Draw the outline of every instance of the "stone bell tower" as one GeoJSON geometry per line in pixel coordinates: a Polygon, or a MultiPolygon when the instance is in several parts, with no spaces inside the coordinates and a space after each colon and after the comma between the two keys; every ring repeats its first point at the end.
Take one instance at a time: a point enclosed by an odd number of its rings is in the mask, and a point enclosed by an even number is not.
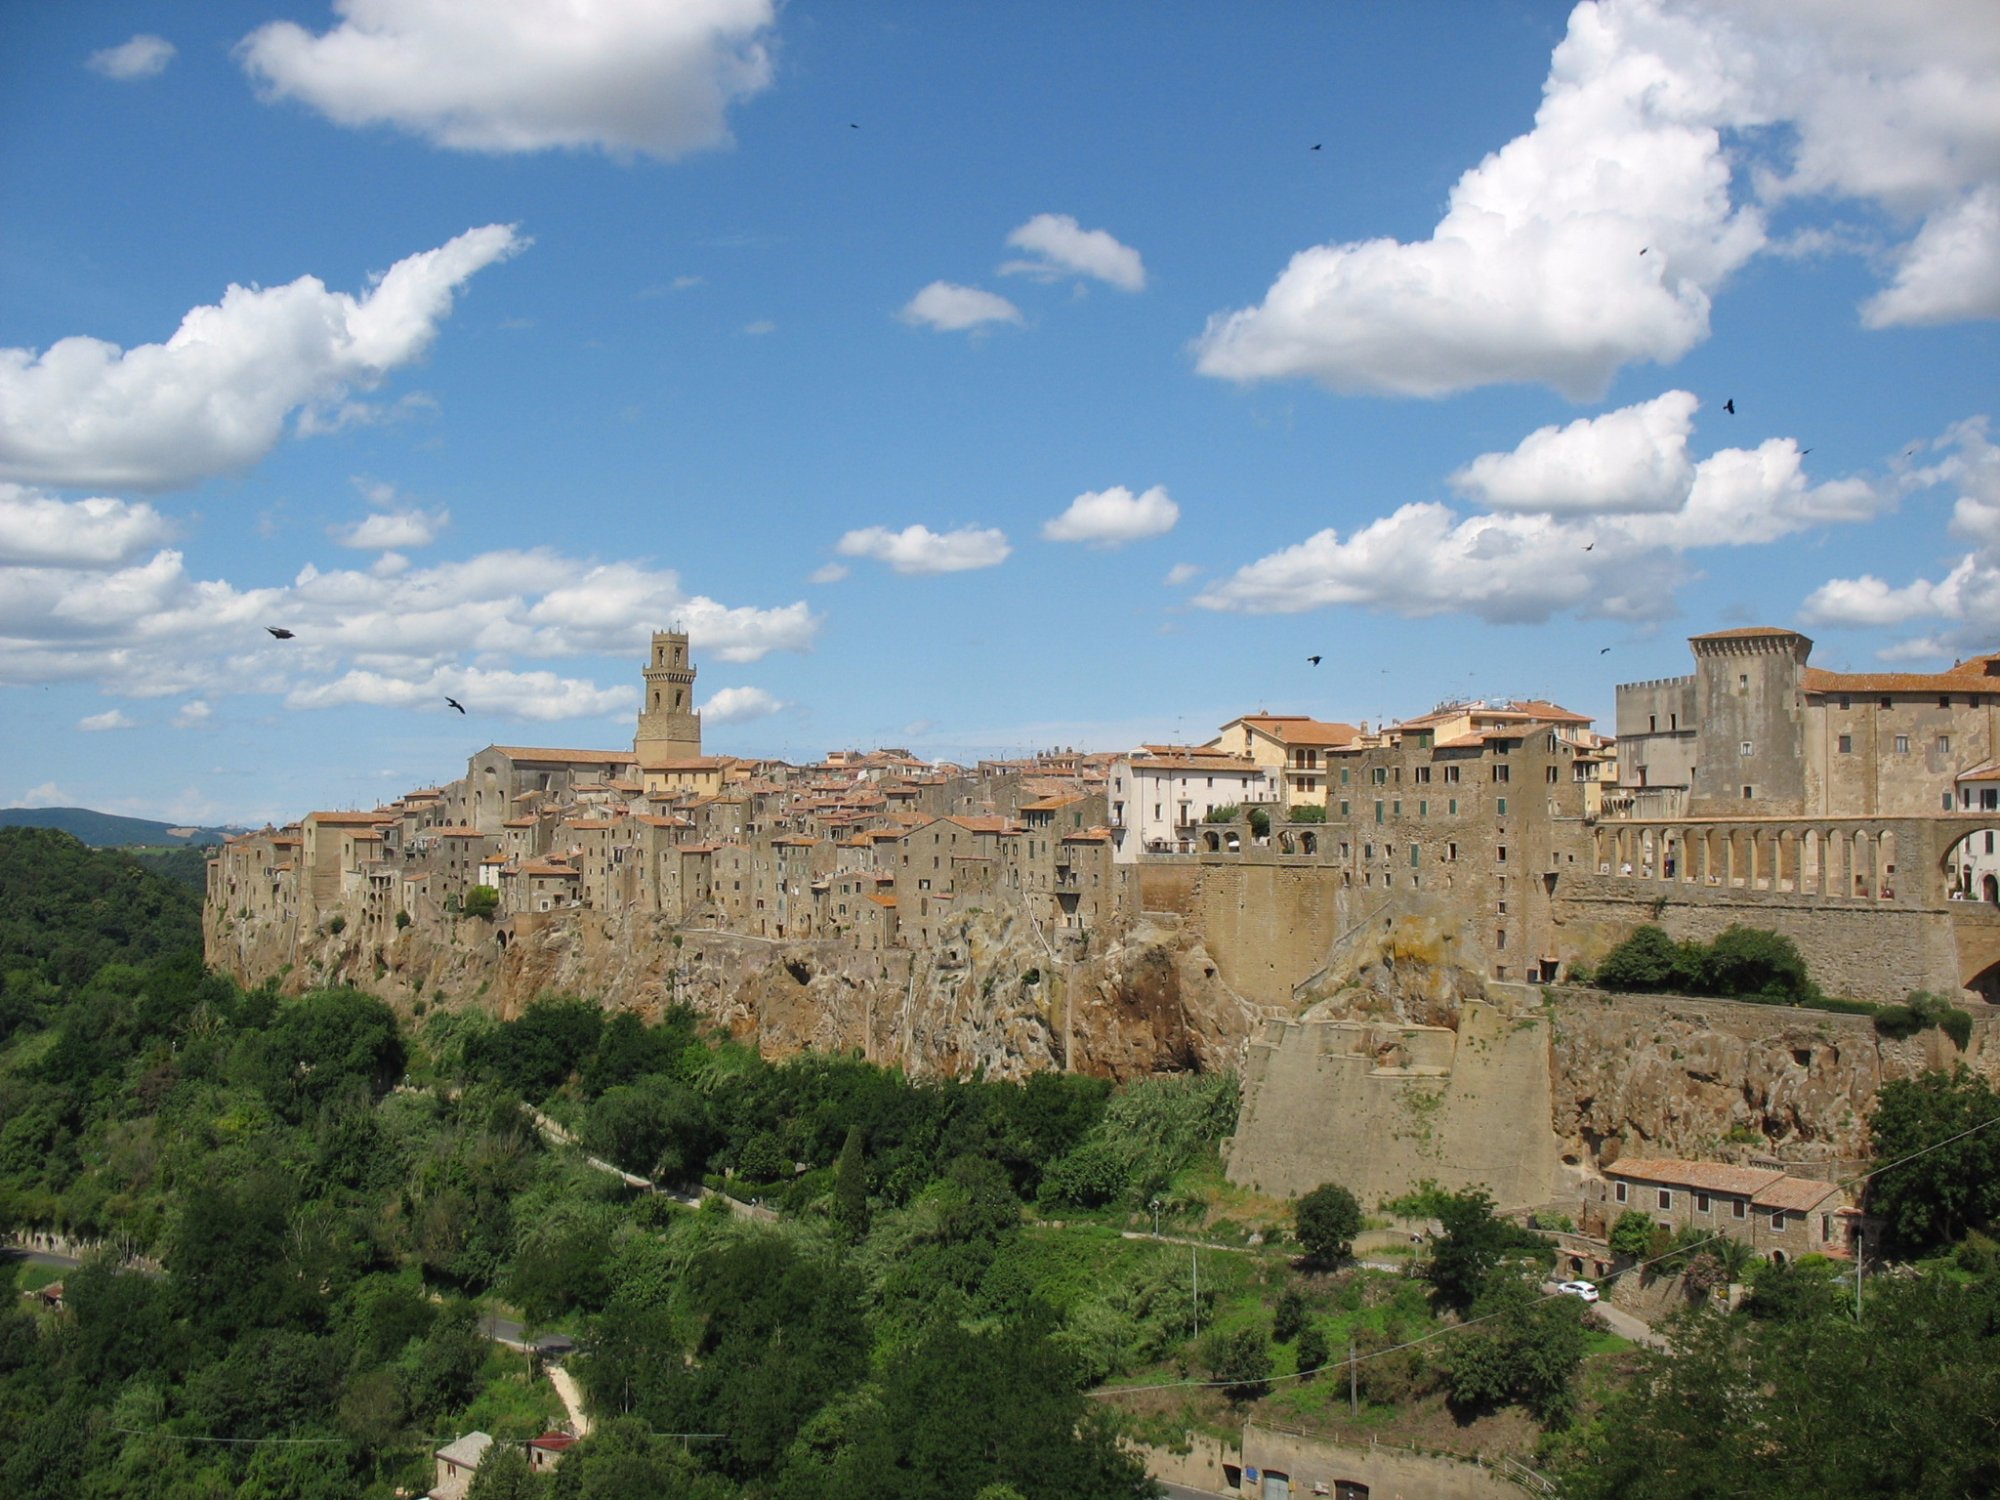
{"type": "Polygon", "coordinates": [[[644,695],[634,740],[634,753],[641,770],[660,767],[663,763],[701,756],[701,716],[692,708],[695,670],[689,659],[688,636],[683,630],[653,632],[650,657],[644,672],[644,695]]]}

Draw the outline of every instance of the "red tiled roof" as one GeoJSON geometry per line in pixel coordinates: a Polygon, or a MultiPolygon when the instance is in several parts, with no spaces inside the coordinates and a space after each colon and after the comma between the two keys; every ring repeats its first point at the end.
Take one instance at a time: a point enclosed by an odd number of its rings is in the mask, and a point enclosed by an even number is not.
{"type": "Polygon", "coordinates": [[[1620,1160],[1604,1168],[1606,1176],[1640,1180],[1664,1186],[1725,1193],[1749,1197],[1784,1180],[1785,1174],[1777,1170],[1736,1166],[1723,1163],[1654,1158],[1620,1160]]]}

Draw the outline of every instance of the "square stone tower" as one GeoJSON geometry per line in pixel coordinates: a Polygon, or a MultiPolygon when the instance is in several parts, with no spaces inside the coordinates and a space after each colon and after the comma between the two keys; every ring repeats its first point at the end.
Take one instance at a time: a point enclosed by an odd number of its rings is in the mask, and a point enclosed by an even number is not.
{"type": "Polygon", "coordinates": [[[683,630],[653,632],[650,658],[644,670],[644,695],[633,747],[641,771],[660,768],[667,763],[701,756],[701,716],[693,710],[693,688],[696,672],[690,660],[688,636],[683,630]]]}

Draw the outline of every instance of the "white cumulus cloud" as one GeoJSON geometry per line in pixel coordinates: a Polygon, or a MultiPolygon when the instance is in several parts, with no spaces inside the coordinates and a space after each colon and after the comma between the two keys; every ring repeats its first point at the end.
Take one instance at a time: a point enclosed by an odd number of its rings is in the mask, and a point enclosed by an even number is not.
{"type": "Polygon", "coordinates": [[[378,513],[353,523],[329,528],[329,533],[344,547],[363,550],[384,550],[422,547],[433,541],[450,522],[449,510],[441,509],[428,512],[416,509],[378,513]]]}
{"type": "Polygon", "coordinates": [[[1663,510],[1679,505],[1688,495],[1695,473],[1686,448],[1698,399],[1686,391],[1670,391],[1649,402],[1532,433],[1510,453],[1486,453],[1450,477],[1453,487],[1495,509],[1553,513],[1663,510]]]}
{"type": "Polygon", "coordinates": [[[0,479],[76,487],[100,485],[158,489],[191,483],[256,462],[277,442],[289,412],[339,407],[353,391],[369,389],[425,351],[452,306],[454,295],[475,272],[521,250],[527,243],[511,226],[494,224],[467,231],[443,246],[399,260],[360,297],[330,291],[314,276],[272,288],[229,287],[219,304],[192,309],[168,342],[125,348],[81,335],[60,340],[44,351],[0,348],[0,479]]]}
{"type": "Polygon", "coordinates": [[[1462,489],[1509,505],[1469,515],[1437,502],[1409,503],[1344,535],[1331,527],[1238,569],[1204,589],[1193,601],[1206,608],[1244,613],[1286,613],[1349,605],[1407,617],[1465,612],[1492,622],[1537,623],[1564,612],[1629,619],[1658,619],[1672,611],[1675,591],[1690,575],[1685,555],[1708,548],[1762,544],[1813,528],[1869,520],[1895,504],[1895,495],[1856,477],[1811,484],[1793,439],[1773,438],[1753,449],[1723,449],[1683,469],[1683,401],[1654,402],[1562,429],[1542,429],[1509,454],[1486,455],[1453,478],[1462,489]],[[1631,509],[1631,494],[1649,484],[1648,509],[1631,509]],[[1549,500],[1537,508],[1530,497],[1543,485],[1549,500]]]}
{"type": "Polygon", "coordinates": [[[1883,652],[1885,659],[1989,651],[2000,634],[2000,448],[1988,436],[1989,420],[1982,415],[1956,424],[1936,443],[1946,457],[1905,477],[1912,490],[1957,489],[1950,532],[1974,545],[1937,579],[1918,578],[1898,585],[1871,574],[1827,581],[1808,597],[1801,614],[1809,624],[1858,627],[1889,627],[1926,619],[1942,627],[1920,641],[1899,643],[1883,652]]]}
{"type": "Polygon", "coordinates": [[[1576,6],[1554,55],[1533,126],[1462,174],[1432,235],[1412,243],[1378,237],[1300,250],[1256,306],[1212,317],[1196,348],[1202,372],[1239,381],[1305,376],[1337,390],[1436,395],[1491,383],[1542,382],[1578,400],[1600,393],[1619,369],[1637,361],[1672,362],[1708,336],[1713,299],[1736,269],[1767,248],[1766,211],[1798,196],[1859,200],[1918,230],[1893,256],[1895,282],[1863,310],[1871,325],[1993,316],[2000,301],[2000,111],[1991,106],[2000,42],[1990,6],[1958,0],[1913,0],[1910,5],[1719,3],[1715,0],[1601,0],[1576,6]]]}
{"type": "Polygon", "coordinates": [[[85,62],[87,67],[105,77],[118,81],[132,81],[156,76],[163,72],[176,54],[176,49],[171,43],[156,35],[141,33],[122,44],[92,53],[85,62]]]}
{"type": "Polygon", "coordinates": [[[671,159],[729,142],[728,108],[768,87],[772,76],[768,37],[776,17],[770,0],[349,0],[334,0],[340,24],[317,35],[289,21],[272,22],[249,34],[238,47],[238,58],[267,101],[298,100],[338,124],[353,127],[387,125],[450,149],[490,153],[590,149],[671,159]]]}
{"type": "Polygon", "coordinates": [[[926,575],[979,569],[999,565],[1012,551],[1002,530],[967,527],[939,534],[918,523],[897,531],[878,526],[849,531],[840,538],[835,549],[840,556],[871,558],[886,563],[899,574],[926,575]]]}
{"type": "Polygon", "coordinates": [[[176,728],[197,728],[209,722],[213,715],[212,706],[205,701],[197,699],[182,704],[176,712],[173,722],[176,728]]]}
{"type": "Polygon", "coordinates": [[[809,582],[822,585],[840,582],[850,576],[851,570],[847,565],[836,562],[828,562],[813,571],[808,577],[809,582]]]}
{"type": "Polygon", "coordinates": [[[172,525],[150,505],[100,497],[65,502],[20,485],[0,483],[0,565],[50,565],[66,567],[113,567],[171,538],[172,525]]]}
{"type": "Polygon", "coordinates": [[[1191,582],[1200,576],[1203,570],[1200,566],[1190,563],[1181,563],[1175,565],[1164,578],[1164,584],[1169,587],[1179,587],[1191,582]]]}
{"type": "Polygon", "coordinates": [[[706,724],[717,726],[769,717],[782,711],[789,705],[762,689],[753,687],[728,687],[718,691],[704,703],[700,711],[706,724]]]}
{"type": "Polygon", "coordinates": [[[444,699],[459,699],[470,716],[545,723],[635,711],[639,692],[631,685],[604,688],[583,679],[563,677],[551,671],[519,671],[450,666],[419,673],[401,674],[371,669],[352,669],[333,681],[296,687],[285,696],[286,707],[297,709],[329,708],[358,705],[411,709],[458,716],[444,699]]]}
{"type": "Polygon", "coordinates": [[[979,289],[936,280],[922,289],[897,315],[904,322],[933,328],[940,331],[959,331],[997,322],[1020,324],[1023,316],[1012,303],[999,295],[979,289]]]}
{"type": "Polygon", "coordinates": [[[1043,524],[1042,537],[1058,542],[1082,542],[1109,548],[1169,533],[1178,521],[1179,508],[1163,486],[1156,485],[1137,495],[1123,485],[1078,495],[1063,513],[1043,524]]]}
{"type": "Polygon", "coordinates": [[[1084,230],[1073,216],[1043,212],[1009,233],[1006,244],[1029,253],[1036,259],[1011,261],[1001,267],[1002,274],[1025,274],[1045,281],[1072,275],[1090,276],[1125,291],[1135,292],[1145,289],[1146,275],[1141,254],[1103,230],[1084,230]]]}
{"type": "Polygon", "coordinates": [[[100,732],[126,729],[136,727],[137,722],[121,710],[113,709],[101,713],[84,717],[76,725],[77,729],[87,732],[100,732]]]}

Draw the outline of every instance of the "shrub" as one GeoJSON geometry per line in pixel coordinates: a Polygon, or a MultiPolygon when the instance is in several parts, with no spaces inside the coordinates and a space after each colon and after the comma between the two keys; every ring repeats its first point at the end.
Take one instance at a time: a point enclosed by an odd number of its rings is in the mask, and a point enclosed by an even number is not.
{"type": "Polygon", "coordinates": [[[1308,1323],[1299,1332],[1297,1338],[1297,1369],[1302,1379],[1311,1379],[1327,1365],[1330,1353],[1326,1336],[1316,1324],[1308,1323]]]}
{"type": "Polygon", "coordinates": [[[336,914],[329,921],[327,925],[329,933],[337,936],[345,930],[346,922],[344,915],[336,914]]]}
{"type": "Polygon", "coordinates": [[[1650,1250],[1654,1226],[1650,1216],[1637,1209],[1627,1209],[1614,1224],[1608,1240],[1609,1247],[1614,1255],[1636,1259],[1644,1258],[1650,1250]]]}
{"type": "Polygon", "coordinates": [[[465,894],[462,905],[463,915],[491,920],[497,911],[500,893],[493,887],[477,884],[465,894]]]}
{"type": "Polygon", "coordinates": [[[398,930],[406,929],[411,924],[412,918],[407,910],[398,910],[395,919],[395,924],[398,930]]]}

